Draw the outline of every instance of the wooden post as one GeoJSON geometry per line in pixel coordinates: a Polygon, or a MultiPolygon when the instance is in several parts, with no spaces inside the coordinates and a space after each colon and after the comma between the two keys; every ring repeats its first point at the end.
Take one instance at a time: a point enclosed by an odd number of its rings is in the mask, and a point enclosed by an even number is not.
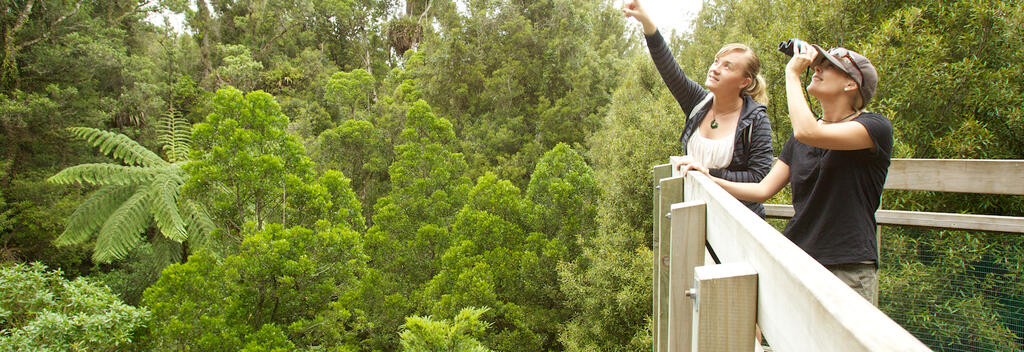
{"type": "Polygon", "coordinates": [[[696,352],[707,351],[751,351],[755,342],[755,325],[756,319],[758,274],[752,266],[744,262],[696,267],[694,271],[695,280],[694,301],[692,313],[694,317],[692,351],[696,352]]]}
{"type": "Polygon", "coordinates": [[[671,231],[670,210],[672,204],[682,202],[683,196],[682,190],[683,186],[683,177],[677,177],[661,179],[660,184],[660,211],[659,218],[660,225],[658,240],[654,243],[653,254],[656,259],[655,266],[657,270],[656,276],[657,284],[656,314],[654,318],[657,323],[653,333],[657,333],[657,352],[668,352],[668,325],[669,301],[668,297],[670,281],[669,271],[671,231]]]}
{"type": "Polygon", "coordinates": [[[653,194],[653,209],[652,220],[653,225],[652,250],[653,254],[652,265],[652,321],[653,325],[652,332],[652,351],[659,351],[658,347],[660,341],[658,331],[660,320],[658,319],[660,302],[658,298],[660,293],[659,280],[660,277],[659,254],[660,245],[659,244],[660,232],[663,221],[669,221],[664,217],[664,213],[661,209],[661,191],[660,183],[662,179],[671,176],[671,164],[656,165],[652,170],[653,178],[652,182],[653,194]]]}
{"type": "Polygon", "coordinates": [[[689,289],[693,288],[694,278],[694,268],[704,265],[705,259],[705,247],[707,224],[706,202],[700,201],[691,201],[682,203],[677,203],[671,206],[671,253],[669,271],[670,280],[669,299],[669,310],[668,343],[670,352],[680,352],[689,351],[692,343],[693,300],[685,294],[689,289]]]}

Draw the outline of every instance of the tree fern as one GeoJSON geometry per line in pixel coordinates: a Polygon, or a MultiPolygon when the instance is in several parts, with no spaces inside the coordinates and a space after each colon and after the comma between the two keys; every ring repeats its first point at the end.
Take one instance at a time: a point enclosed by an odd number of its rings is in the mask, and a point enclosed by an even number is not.
{"type": "MultiPolygon", "coordinates": [[[[59,245],[83,244],[96,234],[93,260],[103,263],[123,258],[144,240],[143,234],[154,225],[162,236],[153,239],[155,245],[160,242],[163,249],[181,248],[181,243],[192,238],[202,238],[215,228],[207,213],[193,201],[179,198],[180,190],[185,181],[186,174],[182,168],[189,150],[189,127],[179,115],[170,112],[161,122],[159,138],[169,161],[162,158],[125,135],[83,127],[68,128],[72,135],[85,140],[103,152],[128,165],[106,164],[85,164],[69,167],[50,177],[49,182],[61,184],[84,184],[101,186],[68,218],[65,230],[54,243],[59,245]],[[172,245],[163,242],[177,243],[172,245]]],[[[169,257],[180,258],[180,254],[171,253],[169,257]]]]}

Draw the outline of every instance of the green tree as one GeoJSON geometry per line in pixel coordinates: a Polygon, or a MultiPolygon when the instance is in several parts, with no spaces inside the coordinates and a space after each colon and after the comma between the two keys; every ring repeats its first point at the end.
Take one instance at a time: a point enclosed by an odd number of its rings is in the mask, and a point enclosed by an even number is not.
{"type": "Polygon", "coordinates": [[[406,128],[401,137],[403,142],[395,147],[396,161],[388,168],[392,187],[390,193],[375,204],[374,226],[368,231],[367,235],[375,245],[372,255],[378,268],[391,275],[399,275],[404,287],[408,289],[426,282],[437,272],[438,261],[448,245],[447,228],[464,201],[469,188],[469,181],[465,174],[466,165],[461,153],[454,152],[455,135],[448,121],[433,114],[430,106],[422,101],[418,101],[409,109],[406,128]]]}
{"type": "Polygon", "coordinates": [[[486,352],[491,351],[473,337],[483,333],[489,324],[480,320],[481,315],[487,312],[487,308],[481,309],[466,308],[462,310],[450,322],[445,320],[435,321],[429,317],[408,317],[401,333],[401,345],[403,351],[412,352],[436,352],[440,351],[461,352],[486,352]]]}
{"type": "MultiPolygon", "coordinates": [[[[388,191],[388,166],[393,159],[382,131],[376,128],[371,122],[363,120],[347,120],[336,127],[325,131],[318,136],[311,149],[312,156],[320,168],[338,170],[352,178],[352,188],[362,204],[373,204],[388,191]]],[[[372,217],[372,207],[366,207],[363,214],[367,219],[372,217]]]]}
{"type": "Polygon", "coordinates": [[[105,129],[113,127],[151,149],[157,146],[145,126],[152,126],[167,108],[164,101],[167,86],[159,80],[164,66],[155,66],[148,50],[152,48],[145,39],[152,26],[144,20],[152,6],[136,2],[54,1],[18,1],[7,1],[2,5],[2,47],[15,51],[13,55],[0,54],[4,62],[4,75],[16,70],[15,81],[6,80],[0,91],[0,159],[8,161],[0,186],[11,209],[9,227],[0,234],[6,252],[15,260],[38,261],[60,268],[69,276],[87,273],[93,265],[80,247],[55,247],[52,242],[64,229],[64,221],[87,196],[83,189],[65,187],[47,182],[47,178],[64,168],[84,162],[107,162],[90,148],[75,141],[64,129],[73,125],[105,129]]]}
{"type": "Polygon", "coordinates": [[[427,306],[435,316],[451,317],[464,307],[491,307],[495,328],[482,337],[486,344],[498,350],[519,351],[558,350],[557,333],[561,324],[568,318],[569,312],[563,309],[557,274],[552,268],[567,257],[567,246],[552,235],[531,231],[530,212],[534,206],[521,196],[519,189],[506,180],[500,180],[493,174],[486,174],[478,179],[451,229],[452,243],[442,258],[440,272],[423,288],[427,306]]]}
{"type": "Polygon", "coordinates": [[[600,191],[593,171],[580,154],[564,143],[559,143],[539,160],[531,176],[525,196],[536,205],[536,217],[534,230],[552,236],[568,246],[570,260],[579,255],[581,246],[592,241],[597,229],[597,205],[600,191]]]}
{"type": "Polygon", "coordinates": [[[205,252],[194,253],[187,263],[172,265],[166,269],[158,282],[146,291],[142,304],[152,310],[154,319],[149,338],[150,347],[156,349],[224,351],[246,348],[332,348],[343,350],[357,346],[356,331],[362,327],[359,315],[350,308],[354,303],[358,277],[364,269],[367,258],[363,253],[358,234],[347,226],[321,222],[314,231],[300,227],[284,229],[279,224],[269,224],[261,230],[248,228],[238,253],[219,260],[205,252]]]}
{"type": "Polygon", "coordinates": [[[315,177],[314,166],[297,137],[287,133],[288,120],[272,96],[261,91],[245,94],[231,87],[218,91],[210,102],[210,112],[205,122],[195,125],[193,137],[195,144],[191,155],[193,161],[184,168],[190,175],[184,187],[184,192],[208,209],[214,221],[223,232],[216,232],[214,238],[220,245],[232,247],[241,241],[240,234],[245,224],[251,221],[258,230],[268,223],[293,224],[311,227],[320,219],[336,222],[346,222],[356,229],[362,229],[365,225],[358,202],[348,185],[349,180],[342,175],[324,173],[319,180],[315,177]],[[346,187],[327,187],[343,183],[346,187]]]}
{"type": "Polygon", "coordinates": [[[150,312],[143,308],[132,307],[123,303],[105,287],[81,277],[72,281],[63,278],[60,270],[48,271],[44,265],[38,263],[22,264],[0,266],[0,328],[4,333],[0,335],[0,350],[10,351],[21,350],[48,351],[111,351],[122,350],[131,344],[135,335],[149,322],[150,312]]]}
{"type": "Polygon", "coordinates": [[[361,118],[356,113],[357,109],[364,111],[370,108],[371,99],[374,97],[373,89],[376,82],[373,77],[369,73],[362,69],[357,69],[350,72],[336,72],[327,83],[325,90],[325,97],[335,108],[340,121],[361,118]]]}
{"type": "Polygon", "coordinates": [[[215,74],[218,80],[223,84],[233,86],[245,91],[250,91],[257,87],[259,82],[260,72],[264,67],[262,63],[253,59],[249,49],[246,46],[238,45],[225,44],[218,46],[218,50],[223,56],[223,64],[215,70],[215,74]]]}
{"type": "Polygon", "coordinates": [[[373,225],[367,232],[365,244],[373,273],[363,294],[381,301],[387,301],[393,304],[383,305],[366,300],[364,309],[373,320],[379,323],[370,334],[376,348],[393,349],[397,347],[397,336],[404,317],[414,314],[416,307],[423,305],[416,292],[439,271],[441,257],[450,244],[448,228],[465,200],[470,187],[470,180],[465,176],[466,164],[461,153],[454,152],[456,138],[449,121],[432,113],[431,107],[423,101],[416,101],[409,109],[405,120],[406,126],[400,137],[401,143],[393,148],[396,160],[389,167],[391,191],[375,203],[373,225]]]}

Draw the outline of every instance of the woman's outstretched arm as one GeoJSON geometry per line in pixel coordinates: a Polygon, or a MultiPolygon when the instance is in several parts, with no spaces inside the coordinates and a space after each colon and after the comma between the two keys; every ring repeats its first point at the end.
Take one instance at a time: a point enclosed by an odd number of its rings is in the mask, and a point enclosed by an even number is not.
{"type": "Polygon", "coordinates": [[[642,24],[650,53],[655,64],[666,85],[685,113],[689,114],[694,107],[707,95],[708,91],[692,80],[687,77],[675,60],[664,39],[643,8],[637,0],[627,0],[622,10],[626,16],[635,18],[642,24]]]}

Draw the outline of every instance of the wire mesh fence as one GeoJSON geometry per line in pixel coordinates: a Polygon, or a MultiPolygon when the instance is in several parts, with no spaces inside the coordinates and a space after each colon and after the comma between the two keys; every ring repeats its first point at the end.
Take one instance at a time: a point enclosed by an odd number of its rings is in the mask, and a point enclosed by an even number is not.
{"type": "Polygon", "coordinates": [[[985,233],[900,227],[883,227],[880,265],[879,308],[927,345],[937,351],[1015,351],[1024,350],[1024,254],[1024,234],[985,233]]]}

